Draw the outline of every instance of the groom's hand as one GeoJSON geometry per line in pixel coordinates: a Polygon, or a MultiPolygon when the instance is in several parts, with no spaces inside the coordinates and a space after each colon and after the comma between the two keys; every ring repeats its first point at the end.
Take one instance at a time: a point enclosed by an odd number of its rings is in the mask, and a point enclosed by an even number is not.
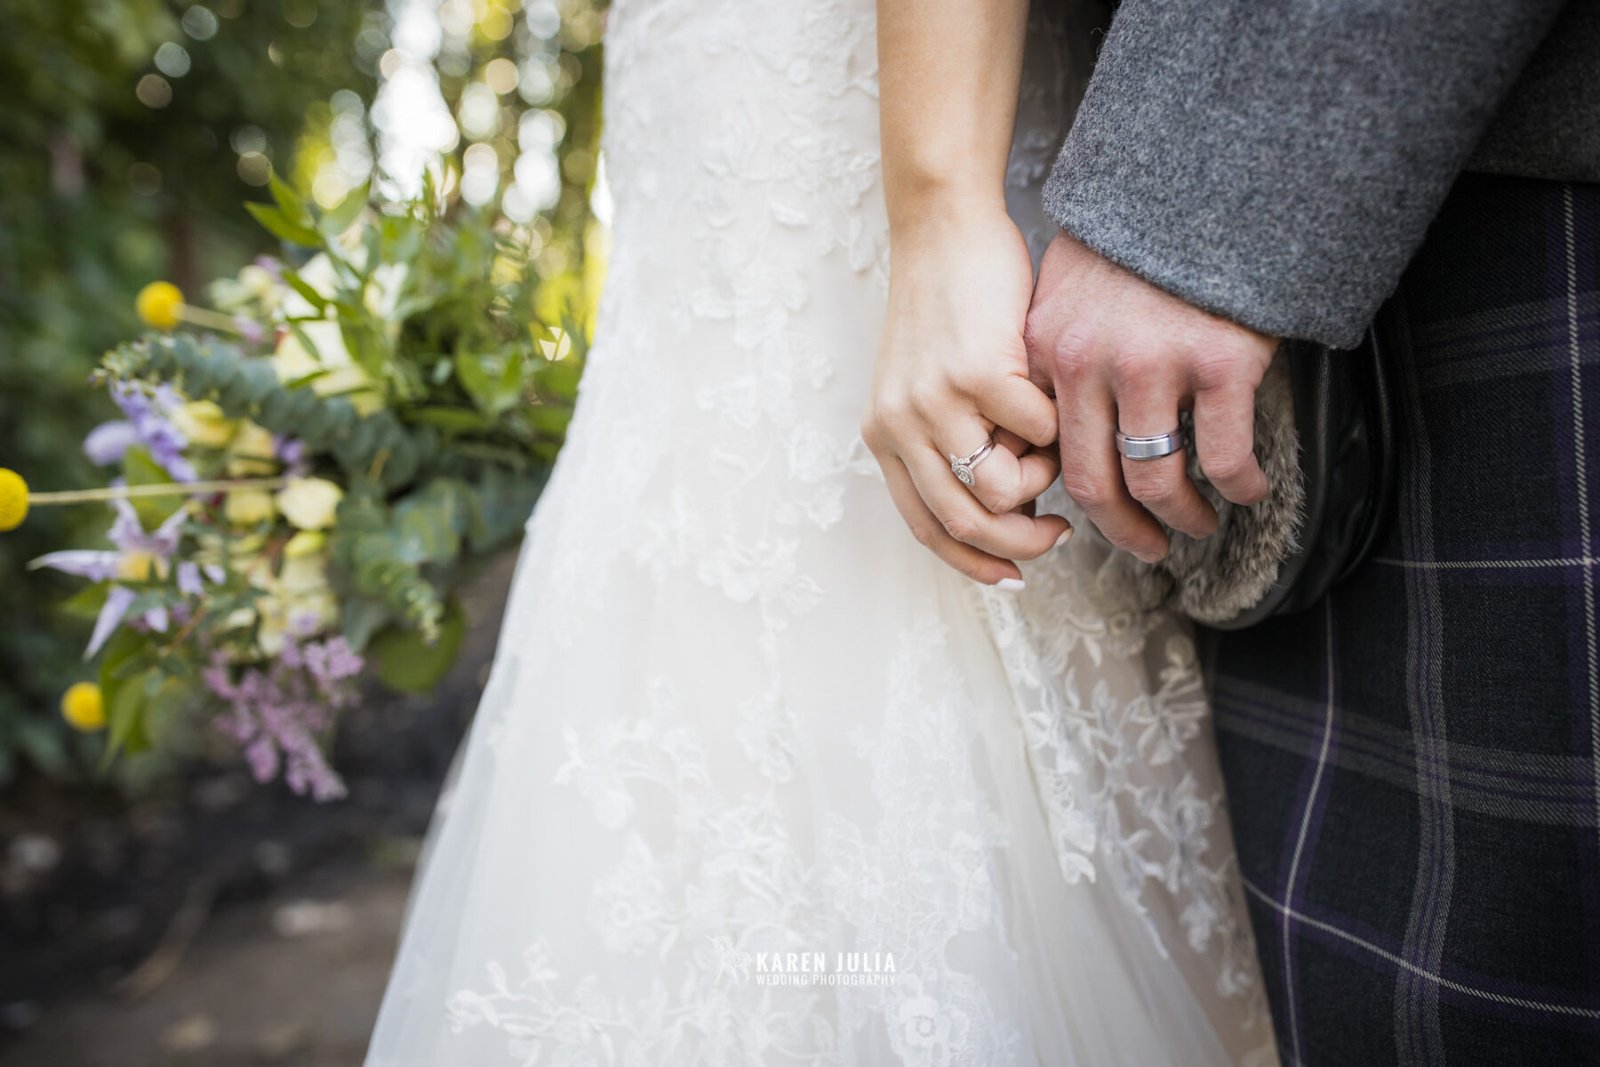
{"type": "Polygon", "coordinates": [[[1062,232],[1045,252],[1025,330],[1031,379],[1055,396],[1059,416],[1062,478],[1066,490],[1110,542],[1150,563],[1166,556],[1168,539],[1156,518],[1191,536],[1205,537],[1216,531],[1217,515],[1186,476],[1186,453],[1145,461],[1126,460],[1118,453],[1113,434],[1158,435],[1177,428],[1180,411],[1193,409],[1196,446],[1205,475],[1227,500],[1246,505],[1261,501],[1270,487],[1253,453],[1254,396],[1276,347],[1276,340],[1200,310],[1155,287],[1062,232]]]}

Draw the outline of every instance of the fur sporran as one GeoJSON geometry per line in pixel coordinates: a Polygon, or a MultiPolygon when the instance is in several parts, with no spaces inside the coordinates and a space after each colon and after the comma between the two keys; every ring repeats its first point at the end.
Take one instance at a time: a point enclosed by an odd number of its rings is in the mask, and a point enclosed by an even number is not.
{"type": "Polygon", "coordinates": [[[1285,341],[1273,359],[1256,396],[1255,452],[1272,488],[1264,501],[1249,507],[1228,503],[1204,477],[1196,448],[1188,448],[1188,475],[1219,514],[1218,532],[1200,541],[1169,529],[1170,553],[1161,563],[1145,564],[1127,552],[1111,552],[1097,575],[1093,595],[1107,612],[1172,610],[1202,625],[1236,630],[1271,617],[1310,607],[1368,556],[1380,537],[1391,509],[1396,475],[1392,394],[1386,357],[1401,316],[1388,306],[1356,350],[1334,350],[1309,342],[1285,341]]]}

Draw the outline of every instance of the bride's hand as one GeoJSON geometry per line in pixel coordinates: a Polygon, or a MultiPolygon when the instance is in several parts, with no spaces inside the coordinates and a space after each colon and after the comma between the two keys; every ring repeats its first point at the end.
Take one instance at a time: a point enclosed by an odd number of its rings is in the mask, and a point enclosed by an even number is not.
{"type": "Polygon", "coordinates": [[[889,300],[869,407],[862,423],[862,436],[883,469],[892,498],[917,539],[958,570],[984,584],[1021,580],[1015,560],[1038,557],[1065,538],[1071,526],[1062,515],[1032,515],[1028,505],[1051,485],[1059,471],[1058,455],[1047,447],[1057,438],[1057,412],[1051,399],[1030,381],[1023,332],[1034,278],[1026,245],[1011,219],[998,213],[929,212],[926,221],[894,233],[889,300]],[[952,471],[950,455],[968,456],[983,445],[995,429],[995,449],[973,469],[975,484],[969,490],[952,471]]]}

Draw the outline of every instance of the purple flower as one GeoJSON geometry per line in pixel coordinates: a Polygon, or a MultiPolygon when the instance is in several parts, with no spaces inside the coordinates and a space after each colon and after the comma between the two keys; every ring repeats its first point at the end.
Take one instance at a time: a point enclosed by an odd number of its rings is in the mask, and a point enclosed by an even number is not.
{"type": "Polygon", "coordinates": [[[270,781],[281,773],[290,790],[323,801],[345,796],[345,784],[328,765],[316,738],[332,725],[334,711],[355,701],[353,680],[363,667],[362,660],[341,636],[310,642],[301,630],[291,627],[281,654],[267,666],[245,668],[237,678],[219,655],[202,674],[209,689],[231,706],[217,721],[218,728],[238,744],[254,776],[260,782],[270,781]]]}
{"type": "Polygon", "coordinates": [[[304,442],[298,438],[274,435],[274,457],[285,467],[285,473],[292,477],[304,477],[310,475],[311,467],[304,442]]]}
{"type": "Polygon", "coordinates": [[[106,465],[120,461],[130,446],[141,445],[148,450],[153,460],[178,482],[197,481],[197,473],[183,452],[189,442],[169,420],[170,413],[182,403],[182,397],[168,385],[159,385],[149,394],[135,384],[116,382],[111,385],[111,396],[125,418],[101,424],[85,438],[84,452],[96,465],[106,465]]]}
{"type": "Polygon", "coordinates": [[[83,451],[93,464],[104,466],[119,462],[129,448],[141,443],[139,435],[133,423],[126,420],[112,420],[99,425],[87,435],[83,443],[83,451]]]}
{"type": "Polygon", "coordinates": [[[199,565],[194,561],[184,561],[178,564],[176,571],[176,579],[179,590],[186,596],[195,597],[203,595],[204,589],[199,565]]]}
{"type": "MultiPolygon", "coordinates": [[[[109,581],[117,577],[124,554],[143,554],[158,562],[170,561],[181,540],[185,511],[180,508],[155,531],[145,532],[131,503],[123,498],[111,502],[117,514],[107,537],[117,550],[69,550],[46,554],[32,561],[29,568],[49,568],[97,582],[109,581]]],[[[136,591],[120,585],[112,585],[98,617],[85,654],[86,659],[92,658],[116,630],[137,597],[136,591]]],[[[140,617],[144,625],[157,632],[166,632],[170,622],[167,608],[157,604],[140,617]]]]}
{"type": "Polygon", "coordinates": [[[234,325],[243,339],[250,344],[259,344],[264,336],[264,330],[260,323],[242,314],[234,317],[234,325]]]}
{"type": "Polygon", "coordinates": [[[106,600],[98,617],[89,643],[84,654],[85,659],[91,659],[112,635],[137,597],[134,591],[123,586],[114,586],[108,590],[106,600]]]}

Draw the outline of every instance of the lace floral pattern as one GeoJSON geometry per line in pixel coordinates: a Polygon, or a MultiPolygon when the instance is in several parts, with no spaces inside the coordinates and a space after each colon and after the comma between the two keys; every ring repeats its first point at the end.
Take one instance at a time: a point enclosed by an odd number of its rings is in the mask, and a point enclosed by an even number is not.
{"type": "MultiPolygon", "coordinates": [[[[411,1065],[983,1065],[1094,1062],[1093,1048],[1126,1047],[1133,1063],[1232,1061],[1257,989],[1191,644],[1168,620],[1098,617],[1076,584],[1095,564],[1075,547],[1029,565],[1023,597],[979,589],[928,557],[899,522],[858,433],[887,282],[887,235],[878,176],[873,0],[614,0],[607,46],[606,156],[618,235],[597,336],[564,452],[530,525],[490,684],[435,831],[368,1067],[411,1065]],[[842,950],[893,957],[894,982],[771,986],[754,980],[764,954],[842,950]],[[1104,920],[1104,895],[1151,935],[1110,971],[1038,943],[1104,920]],[[1135,1027],[1112,1043],[1113,1017],[1144,1009],[1154,988],[1214,1019],[1193,1032],[1135,1027]],[[1193,984],[1164,961],[1181,955],[1193,984]]],[[[1053,31],[1036,35],[1011,184],[1036,250],[1047,231],[1036,208],[1041,159],[1078,87],[1053,31]]]]}

